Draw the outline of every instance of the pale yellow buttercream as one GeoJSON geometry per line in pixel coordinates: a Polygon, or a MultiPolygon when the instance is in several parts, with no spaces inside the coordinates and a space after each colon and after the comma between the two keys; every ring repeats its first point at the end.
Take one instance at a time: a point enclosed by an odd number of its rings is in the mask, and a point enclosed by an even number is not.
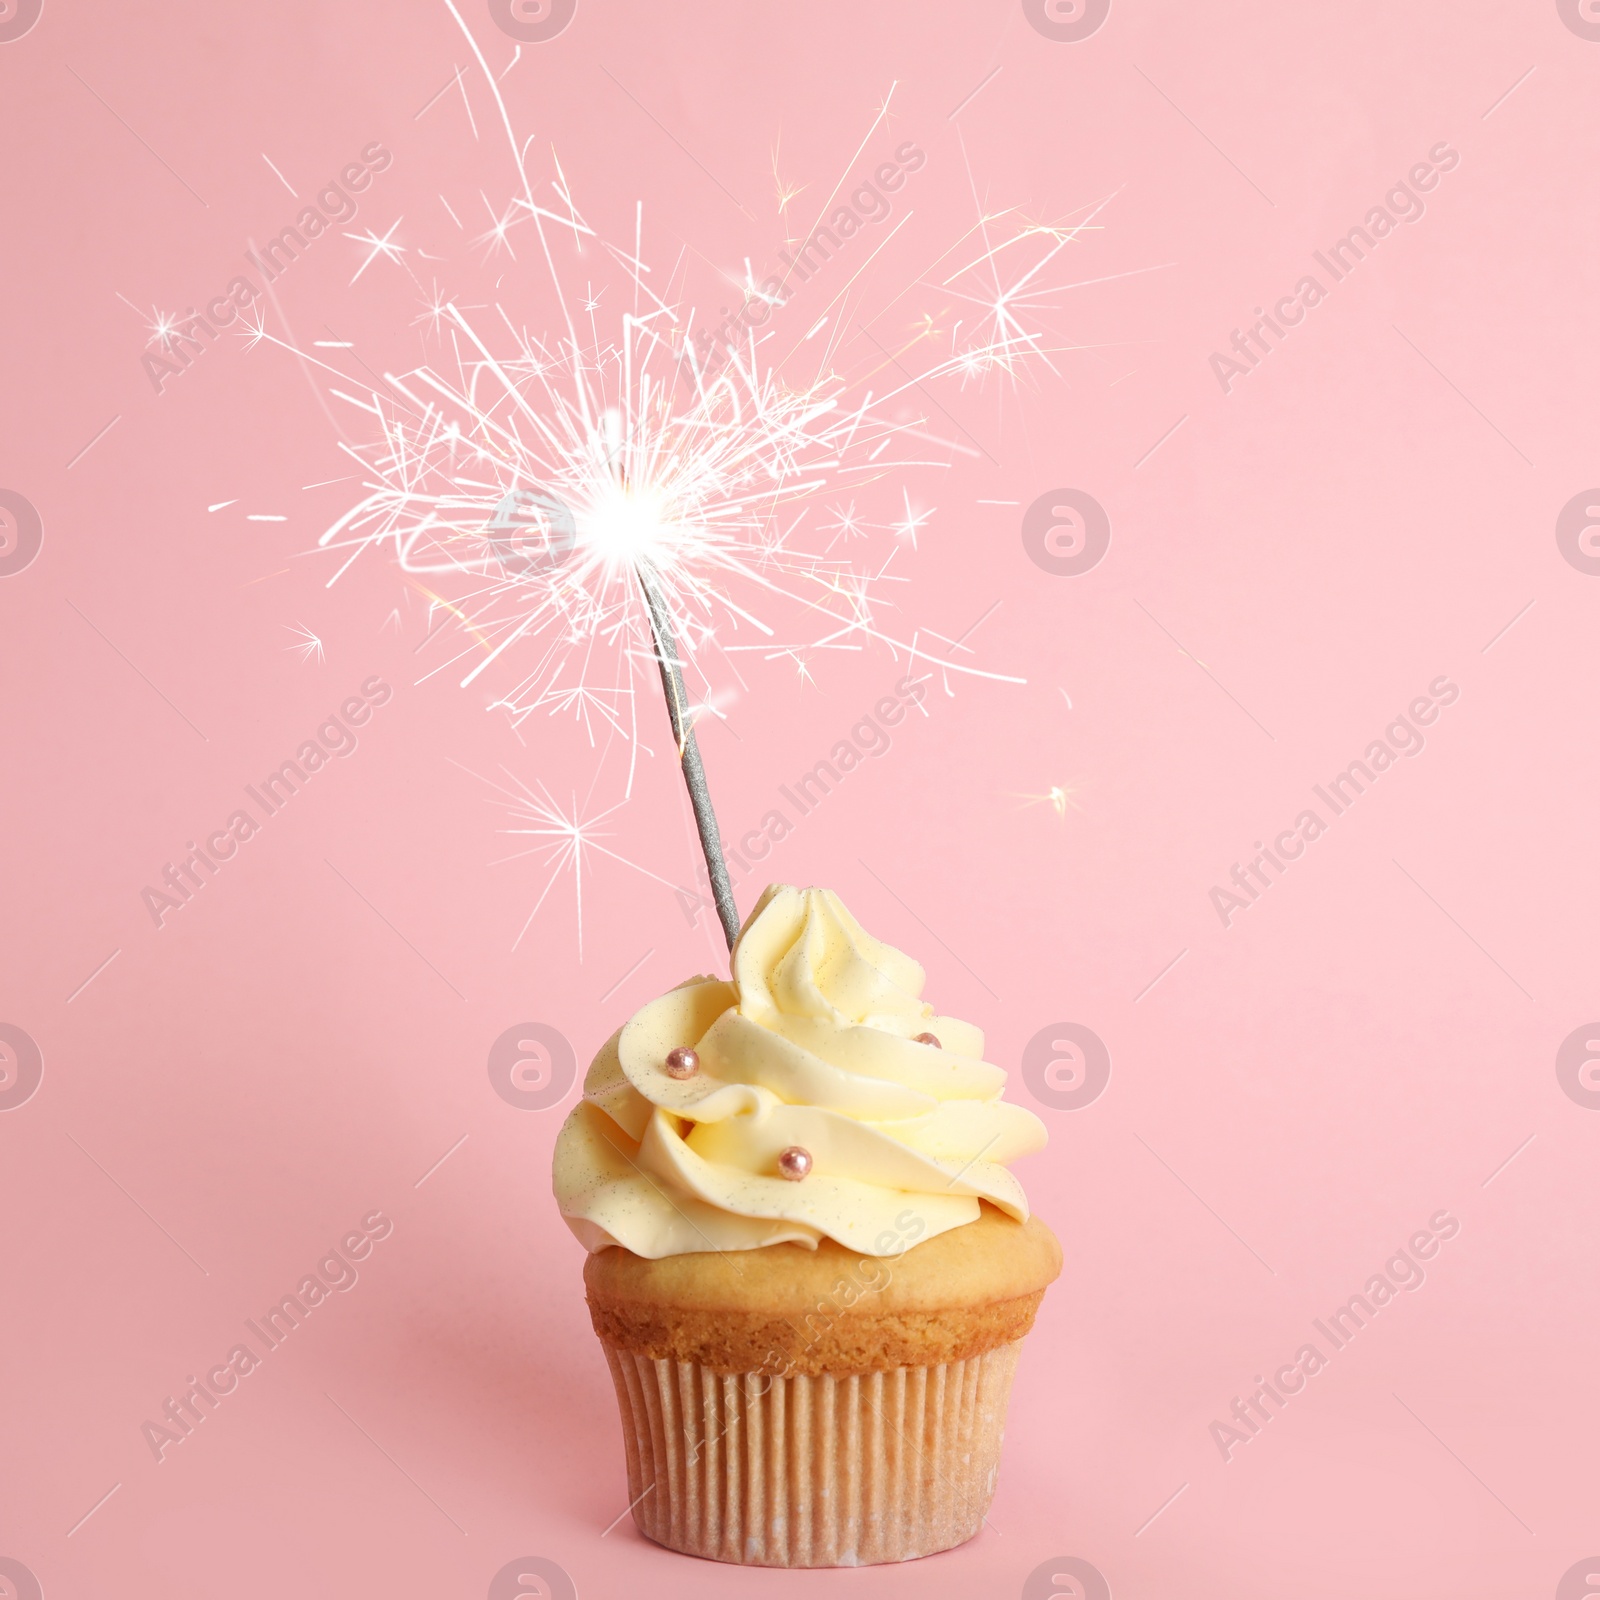
{"type": "Polygon", "coordinates": [[[1006,1074],[982,1060],[983,1035],[970,1024],[936,1014],[920,998],[926,975],[915,961],[868,935],[830,890],[773,885],[744,925],[732,955],[732,982],[695,978],[645,1006],[599,1051],[586,1079],[584,1097],[557,1137],[554,1190],[568,1225],[591,1252],[618,1245],[651,1260],[686,1252],[744,1250],[788,1241],[815,1247],[824,1236],[865,1255],[887,1256],[976,1219],[983,1199],[1020,1221],[1029,1216],[1025,1195],[1005,1163],[1044,1146],[1046,1133],[1035,1115],[1001,1099],[1006,1074]],[[777,1155],[798,1144],[813,1157],[810,1174],[797,1183],[778,1176],[777,1155]],[[667,1075],[665,1057],[679,1045],[698,1050],[700,1070],[685,1081],[667,1075]],[[914,1042],[924,1031],[937,1035],[940,1046],[914,1042]]]}

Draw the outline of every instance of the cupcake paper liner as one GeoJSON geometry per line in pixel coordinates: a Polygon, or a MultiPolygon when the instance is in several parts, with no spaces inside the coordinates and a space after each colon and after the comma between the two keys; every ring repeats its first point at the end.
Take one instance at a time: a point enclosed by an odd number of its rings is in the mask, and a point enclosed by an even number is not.
{"type": "Polygon", "coordinates": [[[725,1562],[782,1567],[856,1566],[912,1559],[954,1547],[977,1534],[993,1496],[1007,1406],[1020,1340],[963,1361],[841,1376],[732,1374],[619,1348],[603,1339],[622,1418],[633,1519],[643,1535],[672,1550],[725,1562]]]}

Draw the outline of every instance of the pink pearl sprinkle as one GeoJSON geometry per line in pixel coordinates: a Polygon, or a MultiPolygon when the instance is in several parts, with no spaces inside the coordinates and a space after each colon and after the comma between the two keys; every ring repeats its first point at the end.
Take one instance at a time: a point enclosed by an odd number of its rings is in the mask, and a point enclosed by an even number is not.
{"type": "Polygon", "coordinates": [[[802,1147],[792,1146],[783,1150],[777,1158],[777,1165],[780,1176],[791,1181],[800,1181],[810,1172],[813,1162],[810,1153],[802,1147]]]}
{"type": "Polygon", "coordinates": [[[941,1040],[931,1032],[924,1032],[914,1036],[914,1042],[936,1048],[942,1048],[941,1040]]]}
{"type": "Polygon", "coordinates": [[[670,1051],[665,1060],[665,1071],[675,1079],[686,1079],[693,1076],[698,1070],[700,1063],[699,1055],[694,1049],[687,1047],[678,1047],[670,1051]]]}

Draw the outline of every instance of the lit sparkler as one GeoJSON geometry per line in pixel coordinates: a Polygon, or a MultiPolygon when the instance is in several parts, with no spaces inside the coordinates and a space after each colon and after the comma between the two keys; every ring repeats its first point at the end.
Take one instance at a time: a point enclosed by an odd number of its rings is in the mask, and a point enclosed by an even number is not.
{"type": "Polygon", "coordinates": [[[1019,796],[1027,805],[1048,804],[1064,822],[1068,808],[1081,811],[1076,798],[1082,786],[1074,779],[1063,783],[1052,785],[1044,794],[1019,796]]]}
{"type": "MultiPolygon", "coordinates": [[[[341,572],[367,550],[387,545],[405,571],[432,584],[453,583],[452,603],[471,623],[454,663],[469,660],[460,682],[468,686],[516,646],[526,655],[516,683],[500,697],[519,715],[582,703],[637,749],[635,672],[651,661],[661,673],[677,745],[726,930],[738,930],[681,678],[706,652],[775,647],[776,629],[759,615],[764,602],[784,602],[806,614],[811,648],[848,647],[872,637],[918,657],[921,646],[896,640],[876,625],[869,574],[808,544],[808,536],[825,538],[823,497],[851,478],[879,478],[909,462],[904,451],[886,457],[877,447],[904,432],[866,400],[848,406],[831,376],[796,390],[760,366],[753,339],[709,379],[680,338],[671,306],[649,303],[649,291],[628,258],[643,307],[622,314],[615,340],[596,337],[597,314],[548,343],[518,330],[505,353],[496,353],[457,306],[445,310],[456,359],[449,374],[431,366],[384,378],[389,394],[343,395],[377,420],[377,440],[350,449],[368,471],[368,493],[325,533],[322,544],[348,553],[341,572]]],[[[927,515],[903,496],[902,536],[913,543],[927,515]]],[[[548,255],[550,213],[532,211],[548,255]]]]}
{"type": "MultiPolygon", "coordinates": [[[[710,661],[747,649],[800,662],[819,649],[859,649],[872,641],[943,672],[1017,681],[880,626],[877,593],[900,544],[915,545],[930,513],[897,480],[907,468],[947,465],[922,446],[924,419],[889,412],[922,379],[981,360],[1006,369],[1043,349],[1015,319],[1042,267],[1078,230],[1049,236],[1052,247],[1005,290],[996,276],[983,331],[947,360],[885,392],[857,394],[838,370],[845,318],[819,320],[802,345],[814,366],[803,380],[769,366],[753,327],[706,364],[691,316],[652,286],[639,207],[631,250],[601,240],[578,210],[559,167],[536,192],[497,82],[451,0],[444,0],[476,55],[510,147],[520,191],[501,209],[484,197],[492,226],[475,242],[490,252],[542,255],[559,312],[554,334],[533,335],[502,306],[468,308],[430,288],[422,319],[440,334],[444,356],[371,387],[298,350],[348,385],[332,392],[367,415],[368,443],[341,446],[360,463],[365,493],[324,534],[320,544],[345,556],[331,583],[366,552],[391,553],[416,586],[463,621],[459,651],[435,670],[459,666],[464,687],[510,656],[514,681],[493,700],[519,722],[536,710],[574,715],[607,738],[627,741],[629,794],[640,744],[636,695],[641,673],[659,674],[721,921],[730,944],[739,926],[697,747],[686,675],[705,681],[710,661]],[[898,486],[899,509],[869,524],[855,500],[875,479],[898,486]],[[849,559],[858,535],[887,529],[897,536],[875,569],[849,559]],[[584,251],[583,293],[566,290],[555,260],[564,246],[584,251]],[[799,640],[779,635],[803,618],[799,640]],[[596,267],[617,282],[594,283],[596,267]]],[[[576,865],[594,832],[544,796],[522,794],[529,832],[554,841],[556,868],[576,865]]],[[[393,230],[359,239],[372,253],[399,258],[393,230]]],[[[984,263],[995,269],[1000,250],[981,227],[984,263]]],[[[246,331],[251,342],[278,342],[258,318],[246,331]]],[[[784,212],[799,191],[778,181],[784,212]]]]}

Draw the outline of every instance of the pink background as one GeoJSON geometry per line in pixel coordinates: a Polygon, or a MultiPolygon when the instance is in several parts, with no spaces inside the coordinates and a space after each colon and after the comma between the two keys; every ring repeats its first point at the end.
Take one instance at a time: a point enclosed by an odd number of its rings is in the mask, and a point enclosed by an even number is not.
{"type": "MultiPolygon", "coordinates": [[[[689,254],[689,302],[713,310],[731,275],[782,245],[771,150],[805,210],[833,186],[894,80],[893,116],[861,163],[909,137],[927,152],[862,302],[885,342],[953,305],[926,265],[973,222],[973,197],[1052,223],[1116,197],[1055,265],[1049,327],[1057,374],[934,388],[933,432],[978,442],[939,476],[899,602],[906,625],[971,636],[977,663],[1027,685],[955,682],[773,852],[773,876],[836,887],[869,928],[924,960],[940,1008],[977,1020],[1052,1139],[1019,1173],[1067,1256],[1023,1357],[991,1528],[958,1553],[832,1579],[862,1596],[1018,1594],[1040,1563],[1075,1556],[1122,1596],[1546,1596],[1599,1543],[1593,1346],[1600,1114],[1557,1081],[1557,1047],[1595,1014],[1597,580],[1557,548],[1558,511],[1600,478],[1592,365],[1600,302],[1600,43],[1575,4],[1302,7],[1118,3],[1090,38],[1048,40],[1016,4],[655,7],[583,0],[567,30],[520,53],[479,0],[463,5],[538,165],[554,151],[597,228],[689,254]],[[1443,139],[1461,159],[1406,223],[1226,395],[1207,358],[1443,139]],[[1461,1228],[1397,1300],[1226,1463],[1207,1430],[1442,1208],[1461,1228]],[[1290,871],[1224,929],[1207,894],[1443,674],[1460,697],[1290,871]],[[1041,571],[1018,533],[1024,507],[1061,486],[1094,496],[1114,529],[1105,559],[1078,577],[1041,571]],[[1068,1020],[1106,1041],[1111,1083],[1081,1110],[1042,1104],[1017,1069],[1029,1039],[1068,1020]],[[1063,784],[1075,806],[1026,803],[1063,784]]],[[[43,1051],[38,1092],[0,1116],[0,1205],[6,1214],[1,1551],[56,1596],[478,1595],[517,1556],[557,1562],[583,1595],[799,1593],[829,1579],[691,1564],[632,1531],[611,1389],[581,1301],[580,1254],[549,1198],[549,1150],[566,1107],[519,1109],[494,1091],[485,1063],[498,1035],[535,1020],[588,1054],[637,1004],[723,957],[709,916],[692,928],[662,882],[602,856],[585,881],[581,960],[570,874],[512,949],[548,872],[517,849],[488,775],[584,797],[593,766],[580,733],[538,717],[520,731],[434,666],[426,608],[378,561],[331,588],[314,542],[349,488],[303,488],[348,471],[316,383],[284,351],[227,340],[154,392],[143,316],[215,296],[311,191],[376,139],[394,154],[349,231],[396,229],[402,263],[333,233],[277,283],[279,331],[346,342],[373,372],[424,358],[416,282],[543,316],[532,255],[491,259],[468,242],[511,191],[483,80],[442,4],[96,5],[49,0],[33,29],[0,45],[5,243],[0,483],[39,509],[43,550],[0,583],[0,748],[5,762],[0,1017],[43,1051]],[[140,892],[372,674],[395,688],[359,740],[158,931],[140,892]],[[371,1210],[394,1221],[360,1273],[158,1465],[139,1430],[371,1210]],[[322,663],[291,649],[302,625],[325,643],[322,663]]],[[[743,831],[903,673],[883,651],[761,666],[702,737],[724,821],[743,831]]],[[[655,721],[655,755],[603,842],[651,874],[689,882],[694,842],[655,721]]],[[[1094,1592],[1046,1572],[1029,1596],[1094,1592]]]]}

